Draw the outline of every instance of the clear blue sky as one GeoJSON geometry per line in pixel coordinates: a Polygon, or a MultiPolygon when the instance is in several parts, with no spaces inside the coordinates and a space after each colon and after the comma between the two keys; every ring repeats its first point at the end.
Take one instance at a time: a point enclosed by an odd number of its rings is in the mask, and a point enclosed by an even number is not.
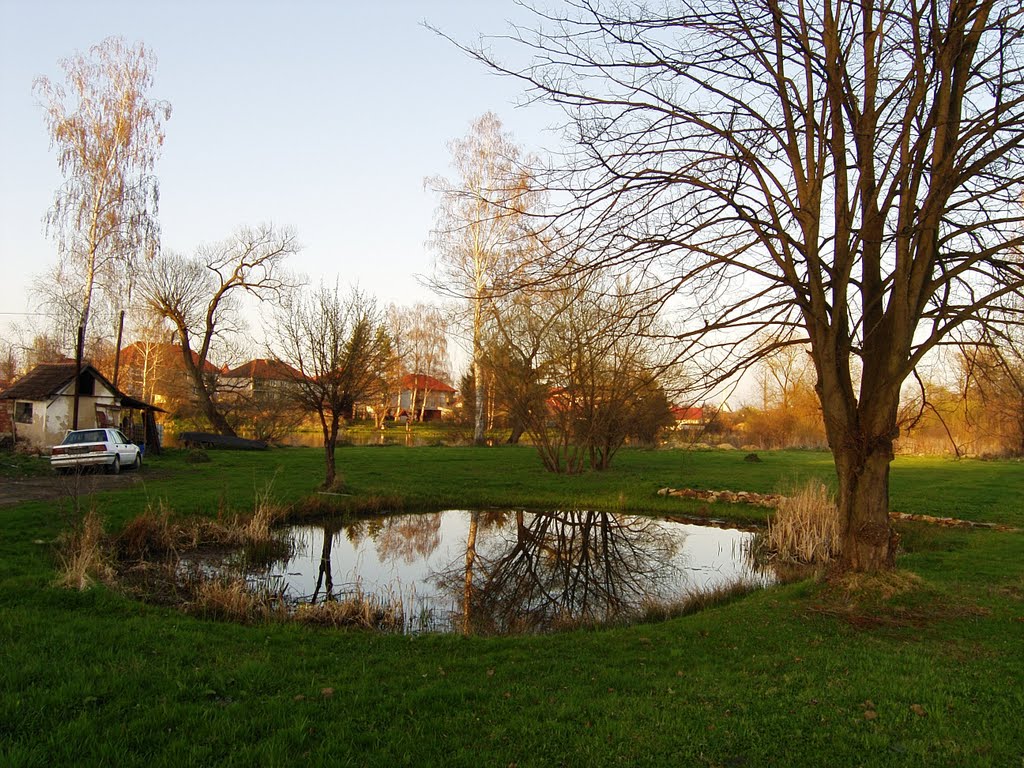
{"type": "Polygon", "coordinates": [[[182,252],[228,235],[237,225],[267,222],[295,227],[304,248],[292,266],[315,280],[357,282],[385,303],[433,299],[413,276],[431,270],[431,256],[425,248],[436,200],[423,186],[425,176],[449,174],[446,141],[464,135],[471,121],[487,110],[495,111],[517,140],[533,152],[557,146],[556,113],[515,107],[521,99],[518,84],[495,76],[420,25],[424,20],[461,40],[474,41],[479,34],[501,33],[525,13],[509,0],[422,2],[407,0],[365,3],[335,1],[143,2],[0,0],[0,314],[1,336],[15,313],[37,310],[28,289],[32,279],[56,262],[55,245],[44,235],[42,219],[61,180],[32,85],[35,76],[61,77],[58,60],[114,34],[145,43],[157,56],[156,81],[150,95],[170,102],[173,110],[159,167],[163,246],[182,252]]]}

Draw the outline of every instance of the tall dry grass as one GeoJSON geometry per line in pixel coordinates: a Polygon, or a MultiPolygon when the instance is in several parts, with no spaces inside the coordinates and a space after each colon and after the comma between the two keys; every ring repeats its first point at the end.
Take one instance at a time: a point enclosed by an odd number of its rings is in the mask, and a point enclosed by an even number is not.
{"type": "Polygon", "coordinates": [[[132,519],[124,526],[113,541],[114,554],[120,561],[139,561],[165,556],[176,549],[179,526],[171,521],[172,509],[161,499],[156,504],[148,503],[143,513],[132,519]]]}
{"type": "Polygon", "coordinates": [[[405,610],[401,600],[365,594],[360,589],[354,594],[340,599],[314,604],[301,604],[296,607],[293,616],[294,621],[307,625],[336,628],[358,628],[397,632],[401,632],[405,626],[405,610]]]}
{"type": "Polygon", "coordinates": [[[242,577],[224,577],[222,578],[199,579],[195,582],[192,597],[185,607],[187,612],[204,617],[250,624],[282,619],[287,617],[287,612],[280,595],[266,589],[253,588],[242,577]]]}
{"type": "Polygon", "coordinates": [[[768,559],[786,563],[796,563],[804,565],[827,565],[835,558],[839,550],[840,529],[838,511],[833,494],[820,480],[813,480],[781,498],[775,514],[769,520],[767,531],[760,545],[768,559]]]}
{"type": "Polygon", "coordinates": [[[95,509],[90,509],[81,519],[78,524],[62,537],[58,552],[60,563],[58,570],[57,586],[83,590],[98,582],[109,582],[113,577],[114,572],[104,548],[104,535],[102,518],[95,509]]]}

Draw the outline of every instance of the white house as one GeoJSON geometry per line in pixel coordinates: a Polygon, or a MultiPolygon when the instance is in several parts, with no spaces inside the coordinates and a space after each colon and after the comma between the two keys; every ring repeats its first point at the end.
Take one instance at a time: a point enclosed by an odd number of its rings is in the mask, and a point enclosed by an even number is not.
{"type": "Polygon", "coordinates": [[[401,390],[392,403],[392,413],[397,418],[404,416],[415,420],[430,421],[438,420],[451,416],[454,397],[457,390],[437,378],[423,374],[405,374],[401,380],[401,390]]]}

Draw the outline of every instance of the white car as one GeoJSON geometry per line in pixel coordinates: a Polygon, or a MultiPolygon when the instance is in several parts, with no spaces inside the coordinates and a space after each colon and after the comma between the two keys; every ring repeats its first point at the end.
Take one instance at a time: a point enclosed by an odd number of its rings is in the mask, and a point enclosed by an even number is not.
{"type": "Polygon", "coordinates": [[[111,428],[96,428],[90,429],[69,431],[61,443],[51,449],[50,463],[53,468],[60,472],[88,467],[104,467],[108,473],[118,474],[122,467],[141,468],[142,462],[142,453],[140,447],[128,440],[119,430],[111,428]]]}

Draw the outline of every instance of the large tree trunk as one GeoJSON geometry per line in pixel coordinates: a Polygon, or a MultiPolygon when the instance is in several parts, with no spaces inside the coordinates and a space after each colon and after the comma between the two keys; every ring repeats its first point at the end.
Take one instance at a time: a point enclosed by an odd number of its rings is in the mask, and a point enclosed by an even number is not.
{"type": "Polygon", "coordinates": [[[237,434],[213,401],[205,385],[201,383],[196,386],[200,407],[204,414],[210,422],[214,430],[220,434],[233,437],[237,434]]]}
{"type": "Polygon", "coordinates": [[[872,441],[861,441],[856,445],[834,449],[835,464],[839,483],[839,492],[837,501],[841,524],[840,541],[840,565],[845,570],[871,573],[893,568],[896,554],[896,536],[889,521],[889,472],[893,455],[891,439],[883,438],[872,441]]]}
{"type": "Polygon", "coordinates": [[[183,363],[197,396],[200,409],[209,421],[213,429],[220,434],[233,437],[237,436],[235,431],[213,401],[207,384],[203,377],[202,366],[205,362],[205,358],[201,357],[198,366],[192,356],[192,351],[185,328],[179,324],[178,329],[181,339],[181,350],[183,363]]]}
{"type": "Polygon", "coordinates": [[[900,378],[886,371],[887,354],[893,350],[891,346],[869,349],[875,354],[864,354],[864,368],[859,396],[855,391],[847,363],[848,355],[844,348],[838,355],[826,352],[817,363],[819,372],[818,393],[822,403],[826,429],[838,479],[839,547],[839,564],[843,570],[871,573],[893,568],[896,554],[896,540],[889,519],[889,473],[893,455],[893,442],[899,434],[897,422],[900,378]]]}

